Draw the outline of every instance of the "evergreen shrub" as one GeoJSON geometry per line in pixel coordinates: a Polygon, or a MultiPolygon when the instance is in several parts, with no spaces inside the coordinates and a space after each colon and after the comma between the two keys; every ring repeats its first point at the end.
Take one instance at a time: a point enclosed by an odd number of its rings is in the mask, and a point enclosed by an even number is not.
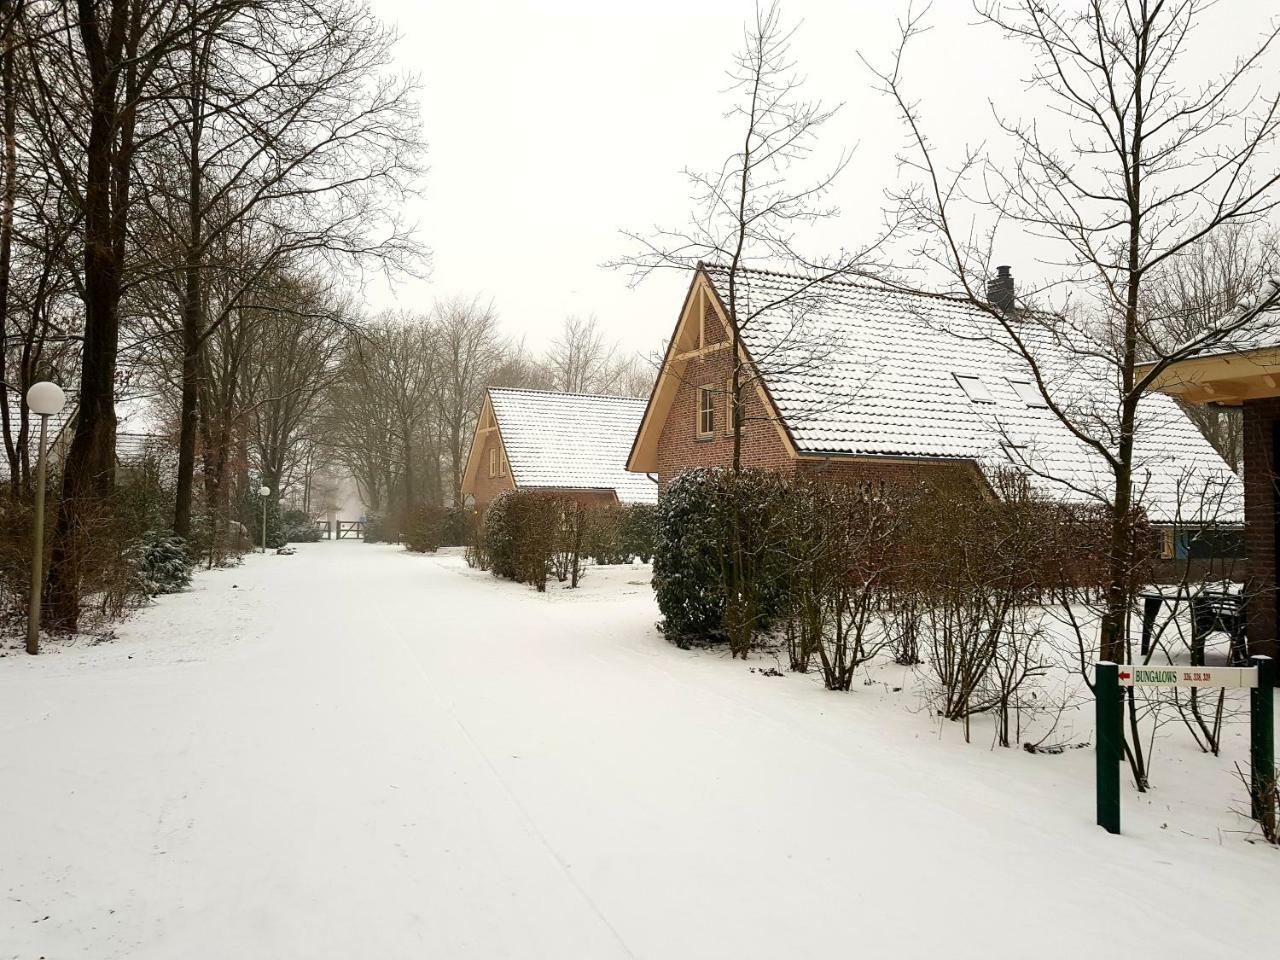
{"type": "Polygon", "coordinates": [[[128,552],[134,568],[134,579],[137,590],[149,597],[179,592],[190,585],[194,560],[184,540],[176,535],[151,531],[128,552]]]}
{"type": "Polygon", "coordinates": [[[783,538],[778,532],[783,512],[785,484],[775,473],[747,469],[737,474],[721,468],[697,468],[678,475],[666,488],[656,508],[653,551],[653,584],[663,620],[663,633],[676,645],[727,640],[768,628],[785,605],[787,561],[783,538]]]}

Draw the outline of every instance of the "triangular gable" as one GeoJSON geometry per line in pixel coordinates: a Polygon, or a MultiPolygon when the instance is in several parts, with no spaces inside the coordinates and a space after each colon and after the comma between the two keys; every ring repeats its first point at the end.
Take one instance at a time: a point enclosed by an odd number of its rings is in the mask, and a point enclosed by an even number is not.
{"type": "MultiPolygon", "coordinates": [[[[630,472],[658,473],[658,447],[665,423],[681,386],[688,361],[728,347],[729,326],[727,309],[705,269],[699,263],[689,288],[628,459],[627,468],[630,472]],[[704,324],[709,308],[720,324],[726,339],[706,344],[704,324]]],[[[759,400],[778,432],[786,449],[795,457],[796,448],[763,379],[753,368],[753,378],[759,400]]],[[[747,365],[752,363],[745,346],[740,343],[739,353],[747,365]]]]}
{"type": "MultiPolygon", "coordinates": [[[[500,451],[505,460],[506,455],[505,444],[502,439],[501,431],[487,387],[485,397],[473,434],[461,486],[462,495],[474,495],[474,488],[482,465],[480,461],[484,438],[491,432],[497,432],[500,451]]],[[[508,469],[513,485],[519,486],[513,470],[507,460],[508,469]]]]}

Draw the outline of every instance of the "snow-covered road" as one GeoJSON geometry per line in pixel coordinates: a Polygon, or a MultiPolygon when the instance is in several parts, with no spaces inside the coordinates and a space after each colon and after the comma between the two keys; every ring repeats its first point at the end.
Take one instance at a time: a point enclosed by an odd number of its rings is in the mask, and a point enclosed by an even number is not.
{"type": "Polygon", "coordinates": [[[714,654],[676,651],[651,629],[657,614],[642,568],[594,571],[583,591],[546,596],[466,570],[456,556],[413,556],[398,548],[343,542],[304,546],[295,557],[250,557],[242,568],[198,575],[192,592],[164,599],[123,626],[117,643],[0,659],[0,958],[583,958],[1010,957],[1226,956],[1270,941],[1280,864],[1274,851],[1201,828],[1230,820],[1231,783],[1220,784],[1206,810],[1126,797],[1126,836],[1113,839],[1091,826],[1091,751],[1046,758],[940,741],[929,719],[867,693],[825,694],[806,678],[769,678],[714,654]]]}

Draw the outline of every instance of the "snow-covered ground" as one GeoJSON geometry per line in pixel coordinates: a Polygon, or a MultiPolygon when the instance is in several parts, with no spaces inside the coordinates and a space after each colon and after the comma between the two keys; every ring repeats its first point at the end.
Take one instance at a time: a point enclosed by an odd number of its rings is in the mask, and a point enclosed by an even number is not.
{"type": "MultiPolygon", "coordinates": [[[[734,662],[717,652],[680,652],[659,637],[646,567],[592,570],[581,591],[539,594],[467,569],[457,555],[413,556],[396,547],[334,542],[303,546],[294,557],[251,556],[241,568],[199,574],[190,593],[164,598],[123,625],[115,642],[0,657],[0,958],[483,958],[1116,957],[1228,957],[1272,942],[1280,853],[1252,840],[1233,764],[1248,762],[1239,731],[1220,760],[1197,753],[1185,735],[1161,743],[1150,795],[1123,794],[1125,835],[1111,838],[1093,825],[1092,750],[1047,756],[960,742],[958,728],[929,718],[903,668],[883,668],[849,694],[826,693],[814,677],[765,675],[769,661],[734,662]]],[[[1067,719],[1086,738],[1087,714],[1067,719]]]]}

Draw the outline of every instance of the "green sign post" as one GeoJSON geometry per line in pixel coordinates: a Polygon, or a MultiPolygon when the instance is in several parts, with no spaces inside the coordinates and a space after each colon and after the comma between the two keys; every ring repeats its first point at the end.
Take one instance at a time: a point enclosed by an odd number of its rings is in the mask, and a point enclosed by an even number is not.
{"type": "Polygon", "coordinates": [[[1264,826],[1265,835],[1274,837],[1276,808],[1276,790],[1274,745],[1273,676],[1274,664],[1270,657],[1256,656],[1250,659],[1257,669],[1257,684],[1251,691],[1251,813],[1253,818],[1264,826]]]}
{"type": "Polygon", "coordinates": [[[1113,834],[1120,834],[1120,770],[1124,755],[1122,686],[1207,687],[1250,688],[1251,713],[1250,754],[1251,777],[1250,781],[1251,813],[1269,835],[1274,835],[1276,811],[1276,784],[1274,748],[1273,663],[1270,657],[1254,656],[1249,668],[1215,668],[1178,666],[1120,665],[1110,662],[1099,662],[1095,665],[1096,753],[1096,788],[1097,824],[1113,834]]]}
{"type": "Polygon", "coordinates": [[[1113,662],[1098,662],[1095,668],[1097,824],[1113,834],[1120,834],[1120,765],[1123,759],[1123,700],[1118,678],[1118,665],[1113,662]]]}

